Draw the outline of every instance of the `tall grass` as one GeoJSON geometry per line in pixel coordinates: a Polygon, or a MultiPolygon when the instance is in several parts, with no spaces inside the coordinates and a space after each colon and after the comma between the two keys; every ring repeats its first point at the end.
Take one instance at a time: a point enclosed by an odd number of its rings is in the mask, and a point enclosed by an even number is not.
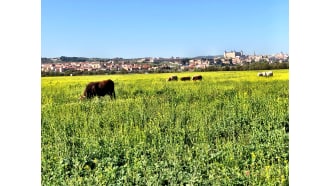
{"type": "MultiPolygon", "coordinates": [[[[288,101],[288,70],[275,70],[273,78],[257,77],[257,71],[225,72],[208,72],[200,73],[203,77],[202,82],[167,82],[166,80],[171,74],[154,74],[72,77],[42,78],[41,92],[42,96],[42,111],[41,115],[42,133],[42,185],[49,185],[222,185],[288,185],[289,176],[288,171],[289,158],[288,149],[289,140],[288,131],[289,120],[288,101]],[[78,99],[88,82],[107,79],[114,80],[117,100],[113,101],[108,97],[96,98],[82,101],[78,99]]],[[[179,77],[198,73],[177,73],[179,77]]]]}

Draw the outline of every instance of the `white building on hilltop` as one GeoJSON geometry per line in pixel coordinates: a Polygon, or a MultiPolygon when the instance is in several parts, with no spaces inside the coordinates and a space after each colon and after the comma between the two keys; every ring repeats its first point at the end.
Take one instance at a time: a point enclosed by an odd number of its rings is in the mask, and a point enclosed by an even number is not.
{"type": "Polygon", "coordinates": [[[243,56],[243,51],[238,52],[234,51],[229,52],[225,51],[224,54],[224,58],[227,59],[239,57],[243,56]]]}

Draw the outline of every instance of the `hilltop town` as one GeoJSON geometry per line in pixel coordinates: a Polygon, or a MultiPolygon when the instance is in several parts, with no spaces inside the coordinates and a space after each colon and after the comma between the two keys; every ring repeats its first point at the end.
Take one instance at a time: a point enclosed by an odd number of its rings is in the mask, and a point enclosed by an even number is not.
{"type": "Polygon", "coordinates": [[[192,71],[205,71],[228,70],[242,70],[261,69],[288,68],[289,55],[281,52],[274,55],[244,55],[243,52],[232,51],[228,52],[225,50],[224,55],[212,56],[201,56],[190,58],[172,57],[168,58],[151,57],[128,59],[120,58],[95,58],[73,57],[66,57],[64,56],[56,58],[41,58],[41,72],[42,76],[67,75],[84,75],[124,73],[142,73],[165,72],[192,71]]]}

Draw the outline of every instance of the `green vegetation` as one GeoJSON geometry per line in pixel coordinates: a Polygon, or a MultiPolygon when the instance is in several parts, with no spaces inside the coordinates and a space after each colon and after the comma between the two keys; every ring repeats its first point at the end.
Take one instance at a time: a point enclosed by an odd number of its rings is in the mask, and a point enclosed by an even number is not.
{"type": "Polygon", "coordinates": [[[289,123],[289,70],[274,70],[274,77],[257,77],[257,71],[190,72],[178,73],[179,77],[201,74],[204,80],[196,82],[167,82],[166,79],[173,73],[153,74],[139,74],[96,76],[43,77],[41,86],[42,100],[41,122],[42,126],[42,185],[233,185],[289,185],[289,135],[288,131],[289,123]],[[78,100],[88,82],[107,79],[114,80],[117,100],[113,101],[108,97],[95,98],[91,100],[78,100]]]}

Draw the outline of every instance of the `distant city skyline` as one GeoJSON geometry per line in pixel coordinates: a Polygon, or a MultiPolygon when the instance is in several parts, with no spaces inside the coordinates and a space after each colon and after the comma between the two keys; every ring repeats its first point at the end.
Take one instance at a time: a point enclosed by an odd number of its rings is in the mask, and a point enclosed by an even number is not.
{"type": "Polygon", "coordinates": [[[79,1],[69,0],[42,0],[41,5],[41,55],[48,58],[64,56],[72,56],[94,58],[113,58],[117,57],[128,58],[155,57],[189,57],[213,55],[223,55],[224,51],[241,51],[248,55],[272,55],[282,52],[289,55],[289,4],[288,0],[259,1],[255,0],[245,1],[241,0],[231,1],[221,1],[211,0],[206,2],[198,1],[150,1],[146,0],[136,1],[103,1],[99,2],[84,0],[79,1]]]}
{"type": "MultiPolygon", "coordinates": [[[[165,56],[167,57],[159,56],[148,56],[132,57],[126,58],[118,56],[116,57],[95,57],[77,56],[64,56],[64,55],[52,57],[46,57],[42,56],[42,58],[49,58],[47,59],[66,57],[91,58],[109,59],[114,58],[132,59],[150,58],[165,58],[163,59],[169,58],[167,59],[174,58],[194,58],[198,57],[217,56],[223,56],[224,58],[225,54],[223,53],[221,54],[211,55],[207,55],[189,56],[190,57],[182,56],[165,56]]],[[[281,51],[273,54],[259,54],[251,53],[253,54],[248,53],[244,53],[244,51],[232,50],[228,50],[225,52],[229,53],[236,52],[242,52],[242,55],[245,56],[254,56],[252,55],[259,56],[272,56],[281,55],[281,54],[289,56],[289,54],[281,51]]]]}

